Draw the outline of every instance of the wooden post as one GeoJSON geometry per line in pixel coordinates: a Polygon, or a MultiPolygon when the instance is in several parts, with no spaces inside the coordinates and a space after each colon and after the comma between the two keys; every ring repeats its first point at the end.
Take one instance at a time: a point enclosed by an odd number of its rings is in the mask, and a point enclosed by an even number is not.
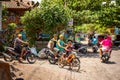
{"type": "Polygon", "coordinates": [[[2,2],[0,2],[0,32],[2,29],[2,2]]]}

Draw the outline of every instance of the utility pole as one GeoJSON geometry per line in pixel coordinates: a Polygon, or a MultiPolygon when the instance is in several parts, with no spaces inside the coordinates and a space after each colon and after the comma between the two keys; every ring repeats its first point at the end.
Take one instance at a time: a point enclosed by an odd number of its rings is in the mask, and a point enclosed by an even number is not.
{"type": "Polygon", "coordinates": [[[2,2],[0,2],[0,32],[2,29],[2,2]]]}

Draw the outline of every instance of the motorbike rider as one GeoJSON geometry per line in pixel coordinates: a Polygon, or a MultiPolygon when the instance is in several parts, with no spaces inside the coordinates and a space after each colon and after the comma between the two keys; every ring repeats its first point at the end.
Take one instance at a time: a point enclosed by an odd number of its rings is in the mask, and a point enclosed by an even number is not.
{"type": "Polygon", "coordinates": [[[73,41],[69,40],[65,48],[65,54],[64,52],[62,56],[63,60],[66,60],[69,64],[69,69],[71,70],[72,69],[71,66],[72,66],[71,62],[72,56],[70,55],[73,49],[74,49],[72,43],[72,42],[73,41]]]}
{"type": "Polygon", "coordinates": [[[99,44],[101,44],[100,53],[100,57],[102,57],[103,53],[103,52],[107,50],[109,52],[108,56],[109,55],[110,58],[111,56],[112,49],[110,48],[112,48],[112,44],[111,37],[110,36],[106,36],[106,38],[99,44]]]}
{"type": "Polygon", "coordinates": [[[92,40],[93,47],[95,45],[97,45],[98,40],[96,40],[98,39],[94,36],[92,40]]]}
{"type": "Polygon", "coordinates": [[[53,38],[49,41],[47,46],[50,50],[55,52],[55,59],[57,59],[57,54],[58,56],[59,51],[56,47],[58,36],[57,34],[54,34],[53,38]]]}
{"type": "Polygon", "coordinates": [[[26,52],[26,50],[23,46],[22,48],[22,45],[28,45],[28,43],[22,40],[22,35],[20,34],[18,34],[17,37],[14,42],[14,46],[15,52],[20,53],[20,60],[24,60],[22,59],[26,52]]]}
{"type": "Polygon", "coordinates": [[[61,35],[59,37],[59,41],[58,39],[57,44],[56,46],[58,50],[59,48],[59,51],[64,51],[65,47],[64,46],[66,45],[64,41],[63,42],[64,37],[65,36],[61,35]]]}
{"type": "Polygon", "coordinates": [[[68,57],[69,55],[70,53],[71,55],[71,51],[75,48],[73,48],[72,42],[73,41],[69,40],[65,48],[65,53],[63,53],[63,57],[64,59],[68,57]]]}

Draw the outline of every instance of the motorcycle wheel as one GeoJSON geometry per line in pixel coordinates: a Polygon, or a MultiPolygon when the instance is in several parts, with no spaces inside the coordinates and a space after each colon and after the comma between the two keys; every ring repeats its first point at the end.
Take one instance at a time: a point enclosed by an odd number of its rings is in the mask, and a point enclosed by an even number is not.
{"type": "Polygon", "coordinates": [[[58,66],[61,68],[65,67],[64,66],[62,58],[59,58],[58,62],[58,66]]]}
{"type": "Polygon", "coordinates": [[[97,53],[97,51],[94,47],[93,49],[93,53],[97,53]]]}
{"type": "Polygon", "coordinates": [[[107,62],[109,59],[109,57],[107,53],[103,55],[101,59],[102,59],[102,62],[107,62]]]}
{"type": "Polygon", "coordinates": [[[34,54],[30,53],[29,54],[28,53],[26,57],[27,61],[31,64],[34,64],[35,63],[37,58],[36,57],[34,54]]]}
{"type": "Polygon", "coordinates": [[[4,60],[7,62],[12,62],[13,60],[12,55],[6,55],[8,56],[4,56],[4,60]]]}
{"type": "Polygon", "coordinates": [[[87,53],[87,49],[83,49],[80,51],[82,54],[86,54],[87,53]]]}
{"type": "Polygon", "coordinates": [[[48,56],[48,60],[50,64],[55,64],[57,61],[54,57],[50,56],[48,56]]]}
{"type": "Polygon", "coordinates": [[[78,59],[77,57],[73,59],[72,62],[72,70],[78,72],[80,69],[80,62],[79,57],[78,59]]]}

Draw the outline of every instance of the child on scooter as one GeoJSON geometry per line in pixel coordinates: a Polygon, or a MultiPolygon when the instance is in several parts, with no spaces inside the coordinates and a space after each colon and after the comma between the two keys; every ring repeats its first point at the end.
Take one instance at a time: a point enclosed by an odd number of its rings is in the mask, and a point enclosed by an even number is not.
{"type": "Polygon", "coordinates": [[[69,69],[71,69],[71,60],[72,56],[70,55],[72,50],[73,50],[73,47],[72,42],[73,41],[69,40],[66,47],[65,48],[65,53],[63,53],[62,57],[63,55],[63,60],[67,61],[69,64],[69,69]]]}

